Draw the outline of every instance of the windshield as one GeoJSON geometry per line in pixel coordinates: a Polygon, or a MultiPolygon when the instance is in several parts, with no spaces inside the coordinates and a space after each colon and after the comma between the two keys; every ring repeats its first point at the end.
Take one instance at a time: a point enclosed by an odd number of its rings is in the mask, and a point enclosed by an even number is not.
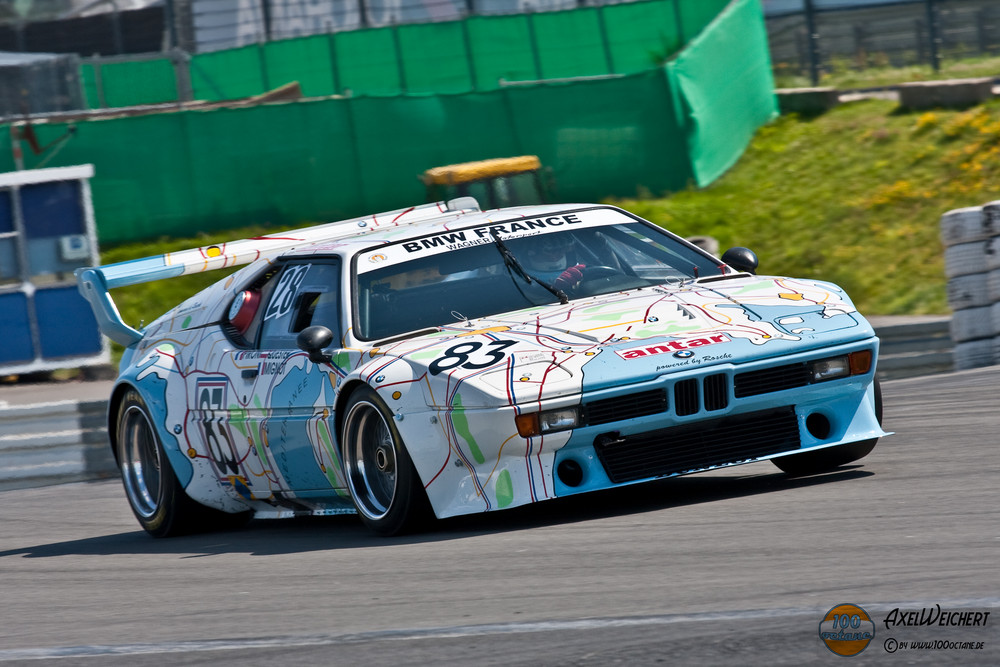
{"type": "Polygon", "coordinates": [[[416,257],[393,262],[391,245],[369,256],[369,263],[385,262],[391,265],[362,272],[362,261],[359,266],[355,321],[357,335],[363,340],[378,340],[420,330],[537,306],[596,295],[719,274],[725,270],[722,264],[681,243],[658,228],[636,222],[573,227],[566,225],[559,231],[518,236],[503,233],[512,228],[503,224],[483,228],[440,234],[399,244],[416,257]]]}

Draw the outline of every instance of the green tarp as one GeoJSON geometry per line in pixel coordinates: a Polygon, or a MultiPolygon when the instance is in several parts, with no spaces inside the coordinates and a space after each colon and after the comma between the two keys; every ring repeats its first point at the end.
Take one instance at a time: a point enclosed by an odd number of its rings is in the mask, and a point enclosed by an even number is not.
{"type": "MultiPolygon", "coordinates": [[[[254,224],[294,224],[325,221],[423,202],[425,194],[419,175],[431,166],[534,153],[553,174],[559,201],[589,201],[646,191],[658,194],[712,181],[740,156],[755,129],[776,111],[759,0],[736,0],[692,45],[666,67],[647,67],[628,75],[493,88],[448,94],[391,94],[401,81],[397,60],[390,57],[366,70],[360,67],[370,36],[410,44],[393,30],[341,33],[333,43],[327,36],[215,54],[211,67],[269,56],[267,75],[228,78],[227,94],[251,94],[278,75],[274,51],[283,49],[287,58],[311,58],[312,75],[301,83],[317,95],[381,77],[378,93],[337,96],[238,108],[180,111],[135,117],[35,125],[40,144],[56,146],[41,155],[25,154],[26,168],[94,163],[96,172],[91,184],[100,240],[106,244],[167,235],[185,235],[254,224]],[[326,59],[360,66],[324,73],[318,61],[326,59]]],[[[473,61],[476,81],[535,78],[536,57],[547,75],[569,72],[573,65],[563,50],[554,47],[504,60],[499,50],[473,61]]],[[[523,42],[537,27],[525,16],[437,25],[434,30],[468,29],[470,36],[502,26],[525,28],[504,33],[505,44],[523,42]]],[[[450,50],[460,43],[456,37],[427,55],[455,60],[446,76],[457,89],[473,68],[450,50]]],[[[597,15],[656,8],[665,19],[676,15],[662,11],[668,2],[616,6],[579,12],[575,20],[593,26],[597,15]]],[[[0,170],[13,170],[9,131],[0,131],[0,170]]],[[[625,23],[607,31],[613,62],[628,60],[618,48],[625,23]]],[[[210,61],[204,60],[191,70],[196,87],[209,85],[194,75],[210,61]]],[[[417,66],[408,64],[410,78],[417,66]]]]}

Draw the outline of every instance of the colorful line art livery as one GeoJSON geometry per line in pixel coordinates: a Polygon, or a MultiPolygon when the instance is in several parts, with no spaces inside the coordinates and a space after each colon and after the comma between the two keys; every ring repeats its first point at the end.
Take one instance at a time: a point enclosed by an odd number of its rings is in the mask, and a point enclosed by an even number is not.
{"type": "Polygon", "coordinates": [[[260,517],[356,512],[377,533],[392,535],[426,525],[427,520],[508,508],[552,498],[768,459],[792,475],[825,471],[866,456],[882,436],[880,391],[875,375],[879,339],[840,288],[820,281],[754,275],[757,260],[747,249],[733,249],[720,258],[616,207],[593,205],[542,206],[480,211],[475,199],[463,198],[316,227],[79,271],[78,280],[106,334],[126,346],[109,411],[109,432],[131,508],[149,534],[164,536],[260,517]],[[122,321],[107,290],[118,286],[242,264],[246,265],[139,330],[122,321]]]}

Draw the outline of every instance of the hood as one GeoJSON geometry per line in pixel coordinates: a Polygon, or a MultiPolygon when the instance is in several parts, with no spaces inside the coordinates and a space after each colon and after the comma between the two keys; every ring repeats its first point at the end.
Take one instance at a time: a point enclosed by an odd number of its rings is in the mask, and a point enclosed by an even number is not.
{"type": "Polygon", "coordinates": [[[443,328],[437,333],[404,341],[383,351],[426,368],[430,379],[473,384],[490,397],[486,404],[519,403],[627,383],[641,382],[666,373],[717,364],[732,364],[778,356],[871,337],[875,333],[838,286],[809,280],[752,276],[748,274],[632,290],[493,316],[443,328]]]}

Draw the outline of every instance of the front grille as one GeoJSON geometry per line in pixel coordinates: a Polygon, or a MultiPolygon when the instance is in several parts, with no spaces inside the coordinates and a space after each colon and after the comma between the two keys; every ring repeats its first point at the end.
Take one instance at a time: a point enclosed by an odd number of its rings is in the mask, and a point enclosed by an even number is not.
{"type": "Polygon", "coordinates": [[[674,387],[674,397],[675,413],[679,416],[685,416],[699,412],[699,383],[698,379],[692,378],[677,382],[674,387]]]}
{"type": "Polygon", "coordinates": [[[741,398],[805,386],[810,383],[810,373],[806,363],[798,363],[736,374],[734,378],[734,390],[736,398],[741,398]]]}
{"type": "Polygon", "coordinates": [[[644,416],[655,414],[666,411],[668,407],[667,395],[663,389],[649,391],[593,401],[584,405],[585,422],[589,425],[597,425],[644,416]]]}
{"type": "Polygon", "coordinates": [[[783,408],[738,415],[620,437],[615,434],[602,435],[595,439],[595,450],[612,483],[621,483],[645,478],[685,472],[731,463],[742,462],[798,448],[800,444],[798,423],[793,406],[783,408]]]}
{"type": "Polygon", "coordinates": [[[705,377],[703,385],[705,409],[708,411],[714,411],[721,410],[727,407],[729,399],[727,378],[725,374],[716,374],[705,377]]]}

